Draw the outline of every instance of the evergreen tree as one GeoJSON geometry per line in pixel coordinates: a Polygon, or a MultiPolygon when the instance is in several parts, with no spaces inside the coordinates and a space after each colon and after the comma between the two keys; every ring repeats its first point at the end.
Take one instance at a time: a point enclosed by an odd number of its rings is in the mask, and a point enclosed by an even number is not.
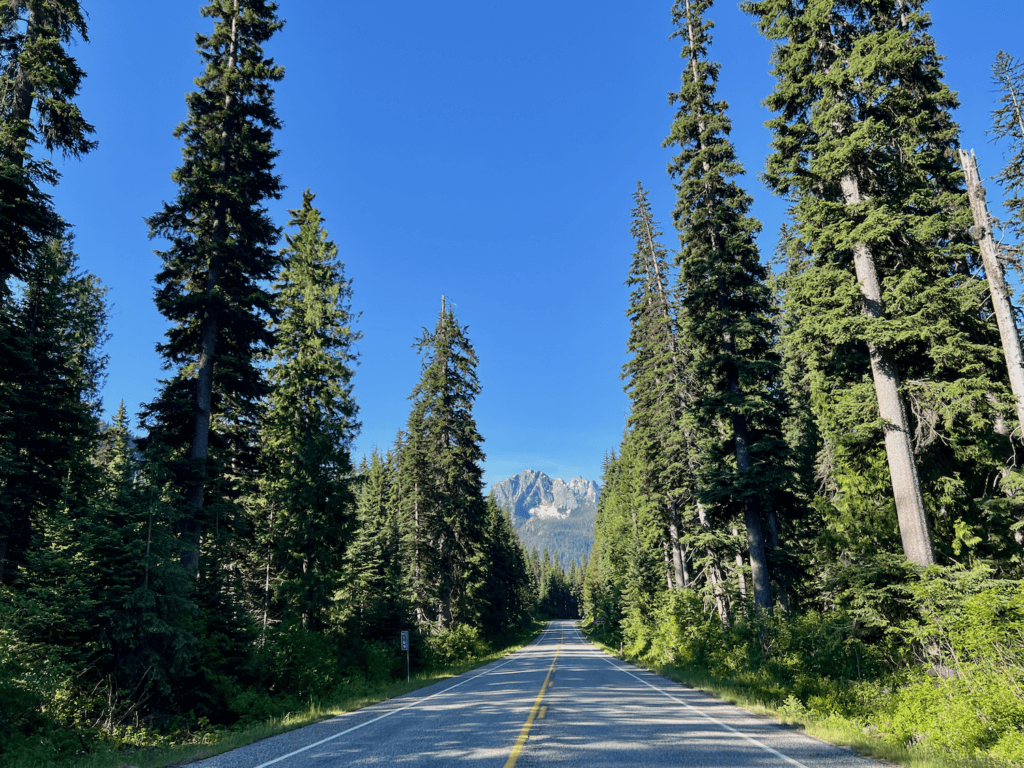
{"type": "MultiPolygon", "coordinates": [[[[794,282],[799,283],[800,276],[809,263],[808,255],[803,250],[796,234],[788,224],[782,224],[772,264],[778,270],[770,281],[777,305],[783,309],[779,316],[779,338],[777,347],[782,361],[782,385],[787,405],[783,428],[786,450],[794,468],[791,502],[786,512],[787,536],[787,551],[772,550],[772,565],[779,578],[780,585],[795,586],[807,573],[803,566],[810,566],[816,555],[815,542],[822,533],[822,516],[815,510],[814,503],[819,478],[817,461],[822,442],[813,404],[807,363],[799,344],[799,329],[809,322],[806,312],[809,308],[789,299],[789,287],[794,282]]],[[[788,598],[783,589],[779,598],[788,598]]]]}
{"type": "Polygon", "coordinates": [[[398,502],[402,534],[401,538],[403,558],[407,565],[406,574],[406,587],[408,600],[413,609],[416,624],[421,627],[427,627],[433,619],[427,615],[430,599],[428,592],[430,575],[436,567],[433,562],[434,550],[430,543],[428,523],[431,484],[428,476],[430,456],[426,442],[422,439],[424,414],[414,407],[410,413],[407,424],[408,432],[400,431],[397,437],[394,449],[397,465],[398,502]]]}
{"type": "Polygon", "coordinates": [[[357,496],[355,533],[346,554],[344,598],[340,605],[362,639],[385,640],[392,638],[409,613],[403,581],[405,564],[402,559],[400,522],[396,500],[395,463],[393,453],[383,457],[374,450],[368,464],[364,463],[360,470],[361,484],[357,496]]]}
{"type": "Polygon", "coordinates": [[[526,555],[510,518],[497,504],[492,495],[487,499],[486,546],[484,561],[486,568],[483,592],[487,604],[482,624],[490,636],[507,635],[524,626],[532,614],[535,606],[530,573],[526,555]]]}
{"type": "Polygon", "coordinates": [[[400,470],[406,549],[411,560],[410,586],[418,623],[445,628],[455,623],[476,623],[483,606],[480,593],[485,565],[482,560],[486,529],[486,503],[482,494],[481,441],[471,409],[480,387],[476,375],[477,358],[463,326],[459,326],[452,310],[444,304],[433,332],[425,330],[415,347],[423,356],[421,378],[410,397],[413,403],[400,456],[400,470]]]}
{"type": "Polygon", "coordinates": [[[631,432],[627,432],[618,455],[613,454],[605,458],[601,493],[595,525],[595,537],[586,592],[585,608],[606,619],[610,626],[621,625],[627,640],[632,644],[643,644],[653,607],[666,587],[663,559],[664,537],[657,500],[645,485],[648,473],[631,432]]]}
{"type": "Polygon", "coordinates": [[[282,25],[276,16],[276,4],[267,0],[212,0],[201,11],[215,22],[212,34],[195,37],[207,69],[196,82],[198,89],[187,96],[188,117],[174,132],[184,143],[182,164],[172,176],[179,186],[178,198],[148,220],[152,236],[167,239],[169,248],[159,253],[164,266],[157,276],[156,304],[172,325],[159,349],[171,374],[156,400],[143,409],[148,445],[161,444],[173,449],[174,483],[184,497],[178,525],[182,542],[182,562],[190,569],[198,569],[200,535],[206,525],[229,525],[230,508],[209,510],[208,489],[215,506],[238,495],[238,477],[251,466],[257,413],[268,388],[255,359],[272,345],[273,336],[265,321],[275,310],[266,284],[274,275],[280,261],[273,248],[279,233],[263,203],[279,197],[282,186],[272,167],[278,153],[272,146],[273,133],[280,125],[273,108],[273,84],[283,78],[283,69],[264,56],[263,46],[282,25]]]}
{"type": "Polygon", "coordinates": [[[530,551],[529,561],[530,569],[538,589],[539,589],[541,574],[541,565],[540,556],[535,547],[530,551]]]}
{"type": "Polygon", "coordinates": [[[609,513],[619,516],[619,529],[622,535],[621,548],[622,568],[621,597],[622,623],[625,639],[636,647],[645,643],[648,628],[657,599],[666,586],[663,553],[664,536],[660,525],[658,502],[646,484],[647,470],[643,456],[631,432],[624,440],[616,465],[615,479],[610,485],[606,483],[609,513]]]}
{"type": "Polygon", "coordinates": [[[666,145],[680,148],[669,168],[677,189],[677,203],[673,216],[680,235],[679,270],[681,326],[694,351],[694,375],[701,398],[695,405],[698,423],[707,437],[701,475],[701,501],[710,507],[742,506],[756,605],[767,610],[773,606],[762,517],[778,506],[786,481],[780,419],[779,362],[772,345],[775,337],[771,296],[754,238],[761,225],[748,214],[752,200],[733,179],[743,173],[730,138],[731,125],[725,103],[715,97],[719,66],[707,58],[713,24],[703,17],[712,0],[678,0],[673,7],[674,36],[683,39],[682,57],[685,63],[680,90],[670,98],[679,107],[666,145]]]}
{"type": "Polygon", "coordinates": [[[657,240],[661,234],[653,218],[645,189],[638,183],[634,198],[631,229],[636,245],[627,284],[633,288],[627,313],[631,323],[628,347],[631,357],[622,370],[631,404],[628,422],[634,444],[642,454],[646,474],[645,485],[661,509],[660,531],[671,552],[673,587],[680,590],[689,583],[683,525],[683,509],[695,499],[694,474],[689,471],[695,444],[694,424],[690,415],[693,395],[687,383],[688,350],[679,341],[666,251],[657,240]]]}
{"type": "Polygon", "coordinates": [[[85,74],[65,48],[77,37],[88,43],[86,16],[77,0],[12,0],[0,7],[0,299],[6,301],[10,276],[24,278],[31,252],[62,233],[63,225],[52,210],[49,196],[38,185],[56,183],[60,176],[49,159],[36,157],[32,150],[38,145],[48,153],[59,151],[66,157],[79,157],[97,146],[89,137],[94,131],[74,102],[85,74]]]}
{"type": "Polygon", "coordinates": [[[93,483],[92,457],[98,438],[99,393],[107,357],[100,350],[106,339],[106,290],[95,276],[79,270],[70,239],[51,240],[46,247],[32,252],[25,273],[25,290],[9,314],[12,329],[21,342],[19,367],[6,392],[7,398],[3,405],[10,449],[0,482],[0,573],[4,584],[14,583],[40,523],[63,506],[83,509],[93,483]]]}
{"type": "Polygon", "coordinates": [[[550,556],[546,547],[544,547],[540,562],[539,590],[538,590],[540,605],[543,606],[548,603],[549,595],[551,588],[551,579],[552,565],[550,556]]]}
{"type": "MultiPolygon", "coordinates": [[[[44,454],[35,459],[23,451],[31,440],[45,443],[55,438],[44,431],[53,423],[48,415],[38,427],[28,416],[34,412],[31,388],[53,361],[34,359],[34,350],[41,343],[36,332],[48,319],[25,316],[26,302],[17,306],[9,282],[12,277],[23,281],[38,280],[40,265],[53,260],[54,242],[65,238],[65,226],[52,208],[50,197],[40,186],[56,184],[60,176],[50,161],[33,150],[58,151],[68,157],[78,157],[96,146],[88,137],[93,131],[74,102],[85,74],[65,49],[76,36],[88,41],[86,19],[76,0],[12,0],[0,6],[0,362],[0,581],[8,579],[8,553],[26,544],[26,494],[33,494],[33,484],[53,485],[45,470],[37,480],[26,468],[26,462],[48,462],[44,454]]],[[[52,496],[37,499],[43,506],[53,500],[52,496]]]]}
{"type": "Polygon", "coordinates": [[[351,308],[351,282],[344,277],[344,265],[337,261],[338,247],[328,239],[320,212],[313,205],[314,195],[306,190],[301,210],[292,210],[289,224],[299,230],[287,236],[283,270],[275,286],[277,319],[273,328],[277,340],[268,374],[272,389],[261,435],[263,472],[260,484],[262,506],[273,516],[271,542],[278,581],[277,600],[308,628],[318,628],[341,575],[352,499],[350,445],[359,428],[352,385],[356,356],[353,345],[362,336],[352,328],[356,317],[351,308]]]}
{"type": "Polygon", "coordinates": [[[957,101],[944,83],[923,0],[751,0],[744,7],[757,18],[762,34],[777,43],[772,59],[778,86],[765,103],[777,114],[768,124],[775,137],[764,177],[773,190],[793,201],[796,232],[810,260],[787,286],[787,307],[800,306],[801,325],[791,337],[791,348],[799,348],[823,441],[821,473],[826,477],[830,528],[844,532],[841,545],[868,553],[890,547],[889,534],[897,524],[906,557],[921,566],[934,562],[931,530],[938,525],[942,546],[955,545],[957,524],[965,531],[982,522],[975,501],[986,494],[983,479],[1001,462],[992,443],[993,397],[1006,402],[1006,389],[994,367],[1000,358],[994,324],[982,315],[984,283],[974,276],[978,258],[967,236],[971,221],[961,176],[952,159],[958,130],[950,115],[957,101]]]}
{"type": "Polygon", "coordinates": [[[614,451],[605,454],[602,464],[602,492],[599,498],[594,531],[594,539],[588,571],[585,583],[584,610],[590,615],[603,618],[613,624],[619,616],[619,607],[621,588],[622,559],[619,546],[622,540],[621,516],[614,515],[609,502],[614,496],[612,490],[615,486],[614,482],[618,457],[614,451]]]}
{"type": "Polygon", "coordinates": [[[126,722],[136,722],[147,712],[161,709],[169,704],[174,681],[189,672],[198,650],[197,638],[187,628],[195,612],[189,598],[189,586],[175,557],[176,547],[164,506],[157,494],[159,479],[146,474],[160,469],[154,465],[141,466],[128,426],[128,417],[122,402],[110,426],[104,433],[97,459],[100,485],[76,527],[79,565],[89,585],[80,609],[89,611],[89,675],[106,694],[98,720],[109,731],[126,722]]]}

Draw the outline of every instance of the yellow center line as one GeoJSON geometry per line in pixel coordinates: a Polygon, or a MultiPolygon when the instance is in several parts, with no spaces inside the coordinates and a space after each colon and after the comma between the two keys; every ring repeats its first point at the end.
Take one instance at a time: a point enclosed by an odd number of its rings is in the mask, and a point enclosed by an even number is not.
{"type": "Polygon", "coordinates": [[[528,717],[507,761],[504,768],[514,768],[523,747],[528,737],[531,727],[537,717],[544,695],[558,659],[562,643],[560,642],[554,658],[528,717]]]}
{"type": "Polygon", "coordinates": [[[540,709],[539,715],[538,715],[537,719],[544,719],[546,715],[546,712],[548,708],[547,705],[543,705],[540,709]]]}

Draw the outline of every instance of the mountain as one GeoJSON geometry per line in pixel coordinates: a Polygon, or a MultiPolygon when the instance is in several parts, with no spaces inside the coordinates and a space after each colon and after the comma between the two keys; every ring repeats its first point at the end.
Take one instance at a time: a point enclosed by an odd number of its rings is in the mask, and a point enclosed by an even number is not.
{"type": "Polygon", "coordinates": [[[528,551],[535,547],[540,554],[546,546],[552,558],[557,551],[561,565],[567,567],[574,559],[579,565],[591,549],[598,501],[600,490],[596,482],[579,477],[566,481],[559,478],[551,478],[542,472],[527,470],[492,485],[492,491],[499,506],[508,513],[528,551]]]}

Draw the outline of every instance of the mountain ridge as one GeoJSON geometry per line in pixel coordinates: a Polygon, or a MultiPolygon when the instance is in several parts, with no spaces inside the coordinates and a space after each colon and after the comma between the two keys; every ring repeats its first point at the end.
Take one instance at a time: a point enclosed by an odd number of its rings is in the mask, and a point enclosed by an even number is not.
{"type": "Polygon", "coordinates": [[[566,567],[574,560],[579,566],[590,553],[600,488],[596,482],[583,477],[576,477],[566,481],[559,478],[551,478],[544,472],[528,469],[492,485],[492,489],[497,505],[508,513],[521,539],[528,550],[536,548],[539,553],[546,548],[551,556],[558,554],[560,563],[566,567]]]}

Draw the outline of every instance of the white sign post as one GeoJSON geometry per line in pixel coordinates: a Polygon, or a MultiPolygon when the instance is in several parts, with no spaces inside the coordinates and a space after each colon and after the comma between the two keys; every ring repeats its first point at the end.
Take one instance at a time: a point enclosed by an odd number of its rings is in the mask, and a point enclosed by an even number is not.
{"type": "Polygon", "coordinates": [[[401,648],[406,651],[407,657],[407,682],[411,681],[410,680],[409,651],[409,631],[401,631],[401,648]]]}

